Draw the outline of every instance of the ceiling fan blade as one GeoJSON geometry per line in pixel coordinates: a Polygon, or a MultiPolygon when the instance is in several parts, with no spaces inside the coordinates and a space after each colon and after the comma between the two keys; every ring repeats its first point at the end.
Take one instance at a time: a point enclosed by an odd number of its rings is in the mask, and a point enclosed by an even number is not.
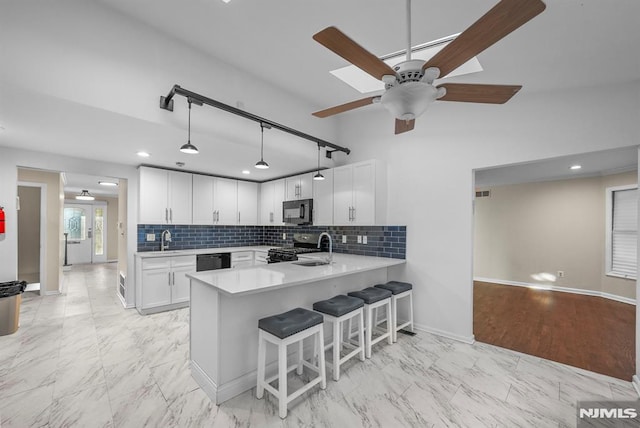
{"type": "Polygon", "coordinates": [[[312,113],[315,117],[323,118],[351,110],[371,104],[375,101],[373,100],[380,96],[373,96],[336,106],[312,113]]]}
{"type": "Polygon", "coordinates": [[[409,120],[396,119],[395,122],[395,135],[399,134],[413,130],[415,125],[415,119],[409,120]]]}
{"type": "Polygon", "coordinates": [[[335,27],[329,27],[313,35],[313,39],[351,63],[369,74],[380,81],[384,75],[397,75],[391,67],[359,45],[335,27]]]}
{"type": "Polygon", "coordinates": [[[423,69],[437,66],[440,70],[440,78],[445,76],[467,61],[509,34],[542,12],[547,7],[541,0],[501,0],[501,1],[423,65],[423,69]]]}
{"type": "Polygon", "coordinates": [[[446,89],[446,94],[437,100],[444,101],[470,102],[481,103],[503,104],[513,97],[523,86],[517,85],[502,85],[470,84],[446,83],[438,86],[438,89],[442,87],[446,89]]]}

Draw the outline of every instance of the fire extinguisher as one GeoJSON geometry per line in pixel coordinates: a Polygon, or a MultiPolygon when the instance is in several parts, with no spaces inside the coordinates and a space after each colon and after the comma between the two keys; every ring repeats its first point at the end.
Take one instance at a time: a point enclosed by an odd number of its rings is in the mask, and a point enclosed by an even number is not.
{"type": "Polygon", "coordinates": [[[1,207],[0,205],[0,234],[4,234],[5,232],[5,213],[3,209],[5,207],[1,207]]]}

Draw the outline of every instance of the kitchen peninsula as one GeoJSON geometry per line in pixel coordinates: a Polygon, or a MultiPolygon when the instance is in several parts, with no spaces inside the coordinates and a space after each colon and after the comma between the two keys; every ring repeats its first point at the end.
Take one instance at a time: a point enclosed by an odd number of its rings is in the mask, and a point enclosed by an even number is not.
{"type": "MultiPolygon", "coordinates": [[[[218,404],[256,386],[256,376],[258,331],[258,319],[298,307],[311,308],[314,302],[384,282],[392,278],[394,266],[403,265],[406,260],[345,254],[334,254],[333,263],[311,267],[309,261],[323,260],[327,253],[318,253],[303,260],[237,269],[227,269],[187,274],[191,281],[190,290],[191,313],[190,320],[190,363],[193,376],[212,401],[218,404]]],[[[267,374],[275,369],[275,354],[268,351],[267,374]]]]}

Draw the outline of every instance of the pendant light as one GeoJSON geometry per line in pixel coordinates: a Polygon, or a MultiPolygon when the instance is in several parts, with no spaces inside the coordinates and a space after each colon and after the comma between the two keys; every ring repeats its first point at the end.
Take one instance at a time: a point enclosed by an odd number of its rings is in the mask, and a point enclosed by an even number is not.
{"type": "Polygon", "coordinates": [[[91,201],[95,200],[95,197],[88,192],[88,190],[81,190],[83,191],[79,194],[75,196],[75,199],[80,200],[91,201]]]}
{"type": "Polygon", "coordinates": [[[318,164],[317,173],[313,176],[313,180],[320,181],[320,180],[324,180],[325,178],[320,172],[320,153],[321,147],[319,143],[318,146],[318,164]]]}
{"type": "Polygon", "coordinates": [[[260,169],[268,169],[269,165],[265,162],[263,158],[264,138],[264,128],[266,127],[270,128],[270,126],[265,124],[261,122],[260,124],[261,128],[261,159],[255,164],[255,168],[260,169]]]}
{"type": "Polygon", "coordinates": [[[190,125],[191,107],[192,101],[189,97],[188,102],[189,113],[188,118],[188,142],[180,147],[180,151],[183,153],[190,154],[198,154],[199,152],[196,146],[191,144],[190,139],[190,125]]]}

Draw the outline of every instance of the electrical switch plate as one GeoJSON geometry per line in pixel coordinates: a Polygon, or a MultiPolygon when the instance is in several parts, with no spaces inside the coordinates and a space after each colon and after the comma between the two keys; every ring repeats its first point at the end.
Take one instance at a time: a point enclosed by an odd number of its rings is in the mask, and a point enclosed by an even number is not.
{"type": "Polygon", "coordinates": [[[563,278],[565,275],[564,271],[559,271],[558,270],[557,275],[559,278],[563,278]]]}
{"type": "Polygon", "coordinates": [[[342,235],[342,243],[347,243],[347,235],[342,235]]]}
{"type": "Polygon", "coordinates": [[[285,240],[286,240],[286,233],[283,233],[282,235],[282,239],[285,240]]]}
{"type": "Polygon", "coordinates": [[[362,238],[362,243],[366,245],[368,243],[367,240],[367,235],[364,235],[362,238]]]}
{"type": "Polygon", "coordinates": [[[357,237],[357,243],[361,244],[362,242],[362,237],[363,236],[359,235],[357,237]]]}
{"type": "Polygon", "coordinates": [[[155,234],[151,233],[147,234],[146,235],[146,240],[147,242],[151,242],[155,241],[155,234]]]}

